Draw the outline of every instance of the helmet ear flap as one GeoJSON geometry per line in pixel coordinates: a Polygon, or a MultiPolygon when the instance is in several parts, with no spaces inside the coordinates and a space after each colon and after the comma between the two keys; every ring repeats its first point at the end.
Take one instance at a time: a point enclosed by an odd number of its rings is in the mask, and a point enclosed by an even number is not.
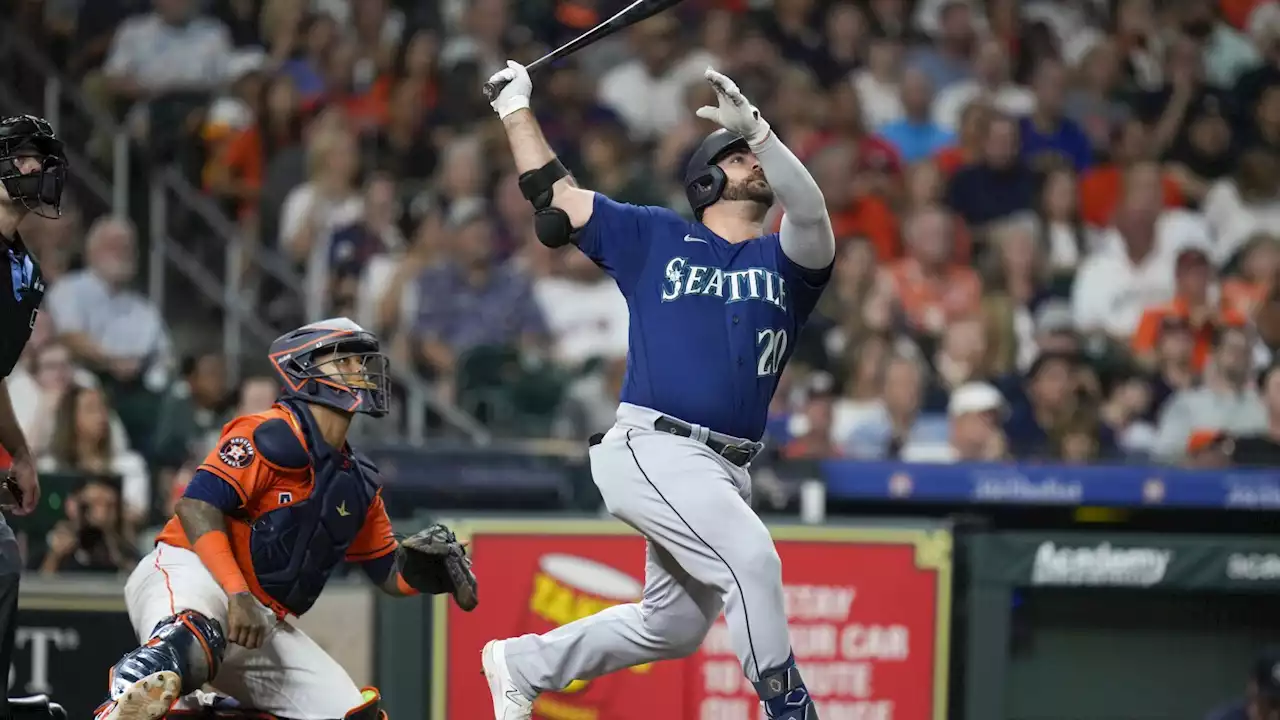
{"type": "Polygon", "coordinates": [[[704,209],[713,204],[719,199],[727,184],[727,176],[723,169],[715,165],[710,165],[686,187],[690,203],[696,217],[701,220],[704,209]]]}

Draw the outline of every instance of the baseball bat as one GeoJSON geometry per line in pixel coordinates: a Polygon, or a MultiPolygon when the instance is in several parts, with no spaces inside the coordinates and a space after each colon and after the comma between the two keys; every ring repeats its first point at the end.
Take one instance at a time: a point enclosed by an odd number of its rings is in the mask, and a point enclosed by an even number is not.
{"type": "MultiPolygon", "coordinates": [[[[527,65],[526,69],[530,75],[558,60],[564,58],[613,34],[679,4],[683,0],[636,0],[613,16],[574,39],[527,65]]],[[[483,87],[484,94],[492,102],[506,83],[486,82],[483,87]]]]}

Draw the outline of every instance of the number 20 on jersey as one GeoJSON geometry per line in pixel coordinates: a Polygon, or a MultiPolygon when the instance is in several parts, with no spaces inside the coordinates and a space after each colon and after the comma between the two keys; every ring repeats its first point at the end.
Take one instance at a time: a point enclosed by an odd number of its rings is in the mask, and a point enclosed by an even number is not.
{"type": "Polygon", "coordinates": [[[758,350],[757,373],[759,377],[773,376],[778,374],[786,354],[788,343],[788,335],[784,329],[767,328],[757,331],[757,346],[758,350]]]}

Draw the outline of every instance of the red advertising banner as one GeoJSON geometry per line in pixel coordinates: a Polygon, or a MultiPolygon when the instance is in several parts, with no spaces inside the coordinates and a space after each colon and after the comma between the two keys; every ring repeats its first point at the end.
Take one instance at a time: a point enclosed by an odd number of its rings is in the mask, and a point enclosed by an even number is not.
{"type": "MultiPolygon", "coordinates": [[[[945,719],[951,572],[951,536],[944,530],[799,527],[771,527],[782,565],[792,646],[804,678],[824,720],[941,720],[945,719]]],[[[432,720],[481,720],[493,716],[490,695],[478,658],[487,640],[547,631],[619,604],[639,601],[644,590],[645,540],[623,524],[610,521],[462,521],[454,528],[469,539],[483,598],[479,610],[465,614],[441,596],[434,612],[432,720]]],[[[698,652],[687,658],[631,668],[537,698],[534,717],[539,720],[758,720],[763,717],[756,695],[733,650],[724,617],[719,618],[698,652]]]]}

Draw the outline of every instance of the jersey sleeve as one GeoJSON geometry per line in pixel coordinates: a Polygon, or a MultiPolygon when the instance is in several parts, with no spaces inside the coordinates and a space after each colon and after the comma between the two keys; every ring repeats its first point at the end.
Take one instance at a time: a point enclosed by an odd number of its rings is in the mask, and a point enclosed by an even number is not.
{"type": "Polygon", "coordinates": [[[657,223],[653,208],[619,203],[599,193],[595,193],[591,218],[581,230],[577,244],[583,252],[614,278],[623,294],[629,294],[636,283],[648,254],[651,235],[657,223]]]}
{"type": "Polygon", "coordinates": [[[782,249],[779,233],[767,237],[777,270],[786,280],[797,319],[803,322],[815,307],[831,276],[834,265],[834,260],[823,269],[809,269],[791,260],[782,249]]]}
{"type": "Polygon", "coordinates": [[[183,497],[202,501],[219,509],[225,514],[229,514],[244,506],[244,499],[240,494],[236,487],[226,480],[204,469],[200,469],[195,472],[192,478],[183,491],[183,497]]]}
{"type": "Polygon", "coordinates": [[[273,481],[275,470],[261,458],[254,441],[254,431],[262,422],[257,418],[238,418],[225,426],[216,446],[197,469],[225,481],[235,492],[243,506],[248,506],[266,492],[273,481]]]}
{"type": "Polygon", "coordinates": [[[380,492],[379,491],[370,505],[361,529],[347,550],[346,558],[349,562],[368,563],[384,557],[396,549],[397,541],[394,535],[393,528],[380,492]]]}

